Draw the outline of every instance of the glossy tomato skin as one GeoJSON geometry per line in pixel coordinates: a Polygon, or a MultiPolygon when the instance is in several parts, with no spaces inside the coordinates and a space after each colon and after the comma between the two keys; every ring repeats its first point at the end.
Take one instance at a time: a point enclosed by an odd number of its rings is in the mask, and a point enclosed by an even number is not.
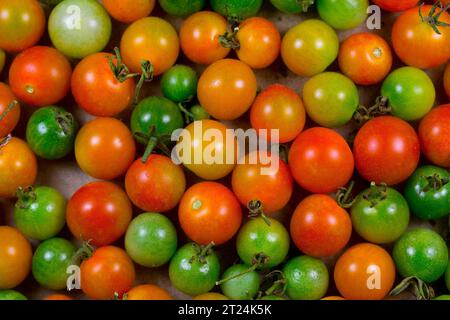
{"type": "Polygon", "coordinates": [[[313,193],[330,193],[347,184],[353,175],[354,165],[353,155],[346,141],[337,133],[329,129],[316,127],[302,132],[295,140],[290,150],[288,163],[294,178],[301,187],[313,193]]]}
{"type": "Polygon", "coordinates": [[[160,75],[170,68],[176,62],[179,52],[179,41],[178,36],[173,26],[163,19],[156,17],[147,17],[136,21],[127,28],[122,36],[120,45],[123,61],[128,68],[133,72],[141,73],[141,64],[143,60],[147,60],[151,62],[154,68],[154,76],[160,75]]]}
{"type": "Polygon", "coordinates": [[[443,83],[444,81],[444,88],[446,92],[448,98],[450,99],[450,63],[448,63],[446,69],[445,68],[444,78],[443,83]]]}
{"type": "Polygon", "coordinates": [[[303,8],[302,5],[299,1],[295,0],[270,0],[273,6],[282,12],[286,13],[295,14],[303,12],[303,8]]]}
{"type": "Polygon", "coordinates": [[[339,52],[339,64],[341,71],[358,85],[373,85],[382,81],[387,75],[391,69],[393,59],[391,50],[388,43],[381,37],[373,33],[365,32],[361,32],[350,36],[341,44],[339,52]]]}
{"type": "Polygon", "coordinates": [[[367,14],[367,9],[369,5],[368,0],[318,0],[316,5],[320,16],[323,20],[334,28],[337,29],[343,30],[355,28],[360,25],[366,20],[367,14]]]}
{"type": "Polygon", "coordinates": [[[250,300],[254,298],[257,294],[260,288],[261,280],[259,275],[257,271],[247,272],[249,273],[241,274],[248,270],[249,266],[244,264],[236,264],[226,269],[221,278],[224,279],[242,274],[242,275],[224,282],[220,286],[222,291],[229,299],[236,300],[250,300]]]}
{"type": "Polygon", "coordinates": [[[397,12],[407,10],[412,8],[416,6],[418,1],[414,0],[372,0],[372,2],[379,6],[384,10],[392,12],[397,12]]]}
{"type": "Polygon", "coordinates": [[[298,249],[309,256],[316,257],[327,257],[332,256],[340,252],[346,245],[350,238],[352,230],[352,225],[350,217],[346,211],[338,205],[336,201],[327,195],[311,195],[303,200],[296,208],[290,222],[290,230],[291,236],[298,249]]]}
{"type": "Polygon", "coordinates": [[[9,75],[9,80],[12,90],[19,100],[24,102],[30,105],[40,107],[54,104],[58,102],[66,96],[70,89],[70,80],[72,73],[71,65],[67,59],[59,52],[54,48],[42,46],[37,46],[28,49],[19,54],[14,60],[10,68],[9,75]]]}
{"type": "Polygon", "coordinates": [[[34,112],[28,122],[26,132],[26,138],[30,147],[39,157],[51,160],[60,159],[68,155],[73,150],[74,146],[75,137],[79,127],[78,123],[72,114],[59,107],[53,106],[49,106],[40,109],[34,112]]]}
{"type": "Polygon", "coordinates": [[[165,212],[175,208],[184,193],[186,186],[186,180],[183,170],[178,166],[174,164],[170,158],[160,155],[152,154],[144,164],[141,159],[136,160],[130,167],[127,172],[125,179],[125,187],[130,200],[138,207],[143,210],[150,212],[165,212]]]}
{"type": "Polygon", "coordinates": [[[216,62],[211,65],[204,71],[199,80],[197,94],[200,103],[211,116],[219,120],[233,120],[243,115],[251,106],[256,96],[257,88],[257,81],[254,73],[251,68],[241,61],[232,59],[224,59],[216,62]]]}
{"type": "Polygon", "coordinates": [[[154,9],[156,0],[102,0],[102,3],[108,13],[115,19],[123,23],[131,23],[139,19],[149,16],[154,9]]]}
{"type": "Polygon", "coordinates": [[[15,290],[0,290],[0,301],[3,300],[10,301],[19,300],[28,300],[26,296],[19,292],[15,290]]]}
{"type": "Polygon", "coordinates": [[[397,269],[401,276],[406,277],[414,276],[428,283],[438,280],[446,271],[448,263],[448,249],[446,243],[439,234],[431,230],[422,228],[418,228],[405,233],[396,243],[393,250],[393,257],[396,263],[397,269]]]}
{"type": "Polygon", "coordinates": [[[37,0],[26,0],[22,1],[10,0],[5,0],[0,3],[0,49],[10,52],[20,52],[32,46],[37,43],[43,34],[45,29],[45,12],[37,0]]]}
{"type": "Polygon", "coordinates": [[[130,224],[127,230],[125,238],[125,248],[132,260],[141,265],[149,268],[161,266],[168,262],[175,252],[177,248],[177,235],[175,227],[169,219],[161,214],[153,213],[143,213],[136,217],[130,224]]]}
{"type": "Polygon", "coordinates": [[[78,165],[85,173],[97,179],[111,180],[124,174],[130,166],[135,157],[136,147],[132,134],[126,125],[114,118],[96,118],[83,126],[79,131],[75,141],[75,154],[78,165]]]}
{"type": "Polygon", "coordinates": [[[57,5],[52,11],[49,18],[48,27],[49,34],[52,42],[55,47],[68,57],[80,59],[94,53],[99,52],[105,48],[111,36],[112,25],[111,20],[108,14],[101,4],[96,1],[90,0],[65,0],[57,5]]]}
{"type": "Polygon", "coordinates": [[[25,188],[33,185],[37,176],[37,161],[35,156],[27,144],[23,140],[13,137],[11,138],[6,138],[0,145],[0,197],[13,198],[16,194],[16,192],[19,187],[25,188]]]}
{"type": "Polygon", "coordinates": [[[414,171],[418,165],[420,154],[420,147],[419,140],[415,131],[408,123],[400,119],[390,116],[382,116],[371,120],[364,125],[359,131],[355,138],[353,151],[357,170],[365,180],[379,184],[384,183],[388,185],[395,185],[407,179],[414,171]]]}
{"type": "Polygon", "coordinates": [[[281,51],[282,58],[287,67],[294,73],[303,77],[310,77],[320,73],[327,69],[338,56],[339,46],[339,40],[335,31],[323,21],[315,19],[310,19],[299,24],[288,31],[283,38],[282,42],[281,51]],[[304,44],[299,47],[298,43],[304,44]]]}
{"type": "Polygon", "coordinates": [[[140,285],[135,287],[128,292],[124,298],[126,300],[173,300],[173,297],[164,289],[160,287],[155,285],[148,284],[146,285],[140,285]]]}
{"type": "Polygon", "coordinates": [[[95,250],[91,257],[83,261],[80,266],[81,286],[84,293],[90,298],[100,300],[109,300],[114,299],[116,294],[120,298],[132,288],[136,275],[133,263],[124,250],[114,246],[105,246],[95,250]]]}
{"type": "MultiPolygon", "coordinates": [[[[419,13],[419,7],[415,7],[404,12],[396,19],[392,29],[392,40],[395,51],[399,57],[405,64],[422,69],[426,69],[435,67],[447,62],[450,56],[450,47],[448,44],[450,41],[450,30],[445,27],[438,27],[441,34],[437,34],[429,24],[421,19],[419,13]]],[[[440,22],[450,23],[450,14],[444,11],[439,18],[440,22]]],[[[422,15],[427,18],[432,7],[431,5],[425,5],[421,7],[422,15]]],[[[441,10],[438,8],[436,14],[441,10]]]]}
{"type": "Polygon", "coordinates": [[[352,81],[344,75],[334,72],[324,72],[309,79],[305,84],[303,90],[303,97],[307,114],[317,123],[322,126],[333,128],[343,126],[351,120],[359,104],[359,96],[358,89],[352,81]]]}
{"type": "Polygon", "coordinates": [[[206,0],[159,0],[159,3],[162,9],[170,15],[177,16],[188,16],[197,12],[201,10],[206,4],[206,0]]]}
{"type": "Polygon", "coordinates": [[[188,189],[181,199],[178,212],[178,216],[181,227],[188,237],[195,242],[202,245],[206,245],[212,242],[217,245],[223,244],[231,239],[237,232],[241,224],[242,218],[242,212],[239,202],[234,194],[226,187],[216,182],[201,182],[188,189]]]}
{"type": "Polygon", "coordinates": [[[411,67],[403,67],[392,72],[384,81],[381,90],[381,94],[388,99],[388,103],[391,109],[391,114],[404,120],[408,121],[412,121],[420,119],[430,111],[434,104],[436,96],[436,91],[433,82],[425,72],[419,69],[411,67]]]}
{"type": "Polygon", "coordinates": [[[161,89],[164,96],[169,99],[175,102],[186,102],[190,101],[195,97],[197,90],[198,77],[194,69],[188,66],[184,65],[175,65],[166,72],[164,74],[161,79],[161,89]]]}
{"type": "Polygon", "coordinates": [[[3,118],[0,122],[0,138],[6,137],[10,133],[14,130],[19,121],[21,113],[21,108],[18,102],[11,110],[7,111],[12,103],[15,101],[17,101],[9,86],[7,84],[0,82],[0,118],[6,112],[8,112],[3,118]]]}
{"type": "Polygon", "coordinates": [[[433,109],[422,120],[419,127],[419,134],[422,151],[427,158],[434,164],[446,168],[450,168],[450,103],[433,109]]]}
{"type": "Polygon", "coordinates": [[[109,64],[111,59],[116,66],[117,60],[113,54],[103,53],[95,53],[86,57],[78,63],[73,72],[71,83],[72,93],[78,105],[88,113],[92,115],[101,117],[114,116],[125,110],[133,101],[135,90],[135,83],[134,79],[128,79],[123,82],[118,81],[115,77],[109,64]]]}
{"type": "Polygon", "coordinates": [[[263,0],[211,0],[210,2],[213,9],[215,11],[226,17],[238,17],[244,19],[256,15],[262,6],[263,0]]]}
{"type": "Polygon", "coordinates": [[[104,246],[112,243],[120,238],[126,231],[132,217],[132,206],[125,192],[118,186],[112,183],[99,181],[89,183],[83,186],[74,193],[68,202],[66,214],[67,224],[73,235],[78,239],[87,241],[90,240],[93,245],[100,246],[104,246]]]}

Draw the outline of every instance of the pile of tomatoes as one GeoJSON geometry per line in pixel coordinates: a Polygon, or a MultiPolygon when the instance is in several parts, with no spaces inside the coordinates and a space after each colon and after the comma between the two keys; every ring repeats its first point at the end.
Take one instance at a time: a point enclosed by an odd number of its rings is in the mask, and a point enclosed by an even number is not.
{"type": "Polygon", "coordinates": [[[0,116],[0,274],[0,299],[43,298],[53,300],[81,298],[102,299],[155,300],[189,296],[199,299],[295,299],[386,299],[411,288],[417,299],[450,299],[450,270],[448,246],[450,198],[450,103],[450,42],[448,0],[417,5],[417,0],[372,0],[394,21],[390,30],[365,30],[369,0],[269,0],[171,0],[94,0],[0,0],[0,8],[0,116]],[[235,137],[227,130],[228,126],[279,131],[280,156],[262,150],[244,155],[246,162],[226,161],[235,150],[235,137]],[[55,174],[52,164],[66,165],[77,163],[76,175],[54,177],[58,185],[76,185],[75,177],[90,177],[67,200],[62,191],[38,182],[55,174]],[[302,87],[272,83],[261,88],[260,75],[301,79],[302,87]],[[283,35],[268,12],[296,21],[283,35]],[[222,133],[225,141],[195,135],[196,125],[222,133]],[[169,137],[182,128],[195,139],[173,143],[169,137]],[[170,153],[180,147],[192,152],[180,157],[181,165],[175,164],[170,153]],[[207,147],[222,163],[211,163],[202,158],[207,147]],[[279,167],[273,168],[263,160],[268,156],[279,157],[279,167]],[[375,92],[366,106],[362,106],[362,92],[375,92]],[[161,274],[151,283],[138,280],[154,273],[161,274]],[[72,280],[82,291],[67,292],[72,280]]]}

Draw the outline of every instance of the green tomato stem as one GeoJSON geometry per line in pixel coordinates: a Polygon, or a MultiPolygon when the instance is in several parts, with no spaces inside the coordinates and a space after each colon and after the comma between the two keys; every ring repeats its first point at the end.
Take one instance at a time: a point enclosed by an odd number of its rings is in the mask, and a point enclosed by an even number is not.
{"type": "Polygon", "coordinates": [[[440,0],[436,2],[435,2],[432,7],[427,17],[423,17],[422,9],[425,3],[421,3],[419,7],[419,15],[422,21],[427,23],[428,24],[432,27],[436,34],[440,35],[441,33],[438,27],[440,26],[442,27],[446,27],[450,26],[450,24],[449,24],[445,22],[439,21],[439,19],[442,13],[447,11],[450,7],[450,4],[447,4],[444,8],[440,0]],[[436,11],[439,6],[440,10],[436,15],[436,11]]]}
{"type": "Polygon", "coordinates": [[[343,208],[351,208],[355,202],[357,200],[356,199],[352,197],[352,193],[354,185],[354,181],[351,181],[348,187],[343,187],[339,189],[336,195],[336,200],[339,206],[343,208]]]}
{"type": "Polygon", "coordinates": [[[439,190],[444,186],[449,183],[449,179],[447,178],[441,178],[439,173],[432,174],[434,175],[423,177],[423,178],[427,180],[427,185],[423,188],[423,192],[427,192],[431,190],[437,191],[439,190]]]}
{"type": "Polygon", "coordinates": [[[384,183],[378,185],[374,182],[371,182],[370,188],[368,193],[363,195],[363,198],[367,201],[371,203],[371,208],[375,207],[378,203],[386,199],[387,197],[387,185],[384,183]]]}
{"type": "Polygon", "coordinates": [[[94,251],[94,247],[90,244],[91,240],[87,240],[89,241],[84,241],[82,245],[77,251],[72,258],[72,264],[76,265],[80,265],[82,261],[87,259],[91,257],[94,251]]]}
{"type": "Polygon", "coordinates": [[[395,296],[403,292],[412,286],[413,292],[415,296],[418,300],[430,300],[434,298],[435,294],[433,288],[425,283],[424,281],[415,276],[411,276],[406,278],[402,280],[400,284],[395,287],[390,293],[391,296],[395,296]]]}
{"type": "Polygon", "coordinates": [[[36,194],[32,186],[25,188],[19,187],[17,190],[16,195],[18,199],[18,200],[15,205],[18,208],[23,209],[27,209],[36,199],[36,194]]]}
{"type": "Polygon", "coordinates": [[[252,264],[247,270],[240,273],[221,280],[216,282],[216,285],[220,285],[231,280],[235,279],[244,275],[252,272],[256,270],[260,267],[268,262],[269,258],[268,256],[261,252],[261,253],[256,254],[254,258],[253,259],[252,264]]]}
{"type": "Polygon", "coordinates": [[[195,248],[196,252],[196,253],[192,258],[191,256],[190,262],[198,261],[202,264],[206,264],[206,258],[213,253],[212,252],[212,251],[215,245],[215,242],[211,242],[207,245],[200,245],[195,243],[193,244],[195,248]]]}
{"type": "Polygon", "coordinates": [[[377,116],[385,115],[390,114],[392,110],[389,105],[387,97],[379,96],[376,100],[375,104],[370,107],[363,106],[359,106],[353,116],[354,120],[361,126],[370,120],[377,116]]]}
{"type": "Polygon", "coordinates": [[[259,200],[251,200],[248,204],[249,214],[249,218],[254,218],[261,217],[268,226],[272,225],[270,220],[265,214],[263,210],[263,205],[261,201],[259,200]]]}

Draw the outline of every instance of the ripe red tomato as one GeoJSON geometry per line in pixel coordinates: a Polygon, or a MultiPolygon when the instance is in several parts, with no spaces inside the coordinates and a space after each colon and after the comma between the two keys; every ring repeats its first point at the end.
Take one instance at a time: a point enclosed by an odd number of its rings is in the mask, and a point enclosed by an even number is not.
{"type": "MultiPolygon", "coordinates": [[[[305,124],[306,112],[302,100],[294,90],[282,85],[274,84],[262,91],[256,98],[251,108],[250,115],[250,120],[253,128],[257,130],[266,129],[266,130],[279,129],[279,143],[285,143],[294,140],[303,129],[305,124]]],[[[270,131],[267,136],[270,138],[270,131]]]]}
{"type": "Polygon", "coordinates": [[[6,136],[13,131],[19,121],[20,117],[21,111],[20,105],[18,103],[10,110],[8,110],[12,104],[16,99],[9,86],[4,83],[0,82],[0,118],[3,117],[0,121],[0,139],[6,136]]]}
{"type": "Polygon", "coordinates": [[[81,286],[84,293],[93,299],[104,300],[109,300],[114,299],[116,294],[120,298],[131,289],[135,280],[135,269],[132,261],[123,249],[112,246],[107,246],[96,249],[90,258],[82,262],[80,267],[81,277],[81,286]]]}
{"type": "Polygon", "coordinates": [[[76,191],[68,202],[66,215],[68,227],[76,238],[87,241],[91,240],[93,245],[102,246],[110,244],[119,239],[125,232],[132,218],[132,206],[126,194],[121,188],[114,184],[109,182],[93,182],[85,185],[76,191]]]}
{"type": "Polygon", "coordinates": [[[372,85],[381,82],[387,75],[391,69],[393,60],[391,50],[387,42],[381,37],[373,33],[364,32],[351,35],[341,45],[338,58],[341,71],[358,85],[372,85]]]}
{"type": "MultiPolygon", "coordinates": [[[[78,105],[90,114],[97,116],[115,116],[127,108],[133,101],[135,89],[135,81],[130,78],[123,82],[118,81],[112,71],[109,64],[110,59],[114,57],[111,53],[96,53],[85,58],[79,63],[74,70],[72,77],[72,93],[78,105]]],[[[117,64],[115,57],[112,61],[117,64]]]]}
{"type": "Polygon", "coordinates": [[[128,292],[124,298],[124,299],[129,300],[173,300],[172,296],[164,289],[158,286],[148,284],[150,285],[140,285],[135,287],[128,292]]]}
{"type": "Polygon", "coordinates": [[[410,9],[414,7],[418,4],[418,0],[372,0],[375,4],[379,6],[383,9],[387,11],[396,12],[402,11],[410,9]]]}
{"type": "Polygon", "coordinates": [[[102,0],[102,4],[110,15],[115,19],[123,23],[130,23],[142,18],[149,16],[153,10],[155,5],[156,0],[102,0]]]}
{"type": "Polygon", "coordinates": [[[422,150],[424,154],[432,163],[445,168],[450,168],[450,103],[433,109],[422,120],[419,127],[419,134],[422,150]]]}
{"type": "Polygon", "coordinates": [[[450,63],[448,63],[444,73],[444,78],[443,83],[444,81],[444,87],[448,98],[450,99],[450,63]]]}
{"type": "Polygon", "coordinates": [[[238,164],[235,168],[232,175],[232,187],[233,191],[243,206],[248,206],[249,202],[253,200],[258,200],[262,203],[264,213],[269,214],[276,212],[284,208],[290,199],[293,191],[293,179],[289,168],[286,163],[277,156],[259,152],[254,152],[245,156],[243,164],[238,164]],[[270,164],[266,161],[271,159],[270,164]]]}
{"type": "Polygon", "coordinates": [[[132,135],[127,126],[117,119],[111,118],[98,118],[89,122],[82,127],[77,136],[75,142],[75,154],[78,165],[84,172],[93,177],[99,179],[110,180],[119,177],[125,173],[135,158],[135,143],[132,135]]]}
{"type": "Polygon", "coordinates": [[[16,57],[11,65],[9,73],[9,81],[13,92],[19,99],[27,104],[40,107],[55,104],[64,98],[70,90],[70,83],[72,71],[71,66],[67,58],[54,48],[42,46],[37,46],[25,50],[16,57]]]}
{"type": "Polygon", "coordinates": [[[350,148],[344,138],[334,131],[326,128],[317,127],[306,130],[299,135],[291,147],[289,154],[289,164],[294,178],[301,187],[313,193],[330,193],[347,184],[353,174],[354,166],[353,156],[350,148]]]}
{"type": "Polygon", "coordinates": [[[420,155],[420,146],[418,136],[412,127],[406,121],[390,116],[382,116],[371,120],[364,125],[359,131],[355,138],[353,151],[357,170],[366,181],[375,182],[378,184],[385,183],[389,185],[395,185],[407,179],[415,170],[418,164],[420,155]]]}
{"type": "Polygon", "coordinates": [[[194,14],[187,18],[183,23],[180,30],[180,43],[184,54],[192,61],[199,64],[206,64],[208,65],[226,57],[231,50],[222,46],[219,41],[219,37],[225,34],[227,27],[227,23],[226,19],[217,13],[208,11],[202,11],[194,14]]]}
{"type": "Polygon", "coordinates": [[[326,195],[311,195],[303,200],[296,208],[291,219],[290,228],[291,236],[298,249],[307,255],[315,257],[327,257],[336,255],[345,247],[349,240],[352,232],[352,223],[349,214],[342,208],[337,203],[334,199],[326,195]]]}
{"type": "Polygon", "coordinates": [[[170,158],[160,155],[152,154],[144,164],[141,159],[136,160],[130,167],[127,172],[125,179],[125,186],[127,193],[131,200],[135,205],[143,210],[150,212],[165,212],[175,208],[182,196],[185,190],[186,184],[185,176],[181,167],[174,164],[170,158]]]}
{"type": "Polygon", "coordinates": [[[217,245],[223,244],[231,239],[236,233],[241,225],[242,217],[242,212],[239,202],[234,194],[226,187],[216,182],[201,182],[189,188],[183,196],[180,203],[178,214],[180,224],[183,230],[190,239],[199,244],[206,245],[212,242],[217,245]]]}

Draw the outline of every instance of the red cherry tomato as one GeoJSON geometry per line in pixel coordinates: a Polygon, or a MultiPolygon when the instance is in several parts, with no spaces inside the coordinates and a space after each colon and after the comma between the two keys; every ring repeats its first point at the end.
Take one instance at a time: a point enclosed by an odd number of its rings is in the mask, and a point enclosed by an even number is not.
{"type": "Polygon", "coordinates": [[[114,184],[109,182],[93,182],[83,186],[75,192],[69,201],[67,207],[67,224],[72,233],[76,238],[87,241],[91,240],[94,245],[101,246],[108,245],[119,239],[125,232],[132,218],[132,206],[126,194],[121,188],[114,184]]]}
{"type": "Polygon", "coordinates": [[[361,176],[370,182],[383,183],[390,185],[395,185],[407,179],[415,170],[418,164],[420,155],[420,146],[418,136],[412,127],[406,122],[398,118],[390,116],[382,116],[369,121],[361,128],[356,136],[354,143],[354,152],[356,167],[361,176]]]}
{"type": "Polygon", "coordinates": [[[402,11],[410,9],[414,7],[418,4],[418,1],[414,0],[372,0],[372,2],[379,6],[383,9],[387,11],[396,12],[402,11]]]}
{"type": "Polygon", "coordinates": [[[155,0],[102,0],[102,4],[110,15],[115,19],[123,23],[130,23],[142,18],[149,16],[153,10],[155,5],[155,0]]]}
{"type": "Polygon", "coordinates": [[[13,131],[19,121],[21,112],[20,106],[19,104],[11,105],[16,99],[9,86],[1,82],[0,83],[0,139],[6,136],[13,131]],[[9,110],[12,105],[14,107],[9,110]]]}

